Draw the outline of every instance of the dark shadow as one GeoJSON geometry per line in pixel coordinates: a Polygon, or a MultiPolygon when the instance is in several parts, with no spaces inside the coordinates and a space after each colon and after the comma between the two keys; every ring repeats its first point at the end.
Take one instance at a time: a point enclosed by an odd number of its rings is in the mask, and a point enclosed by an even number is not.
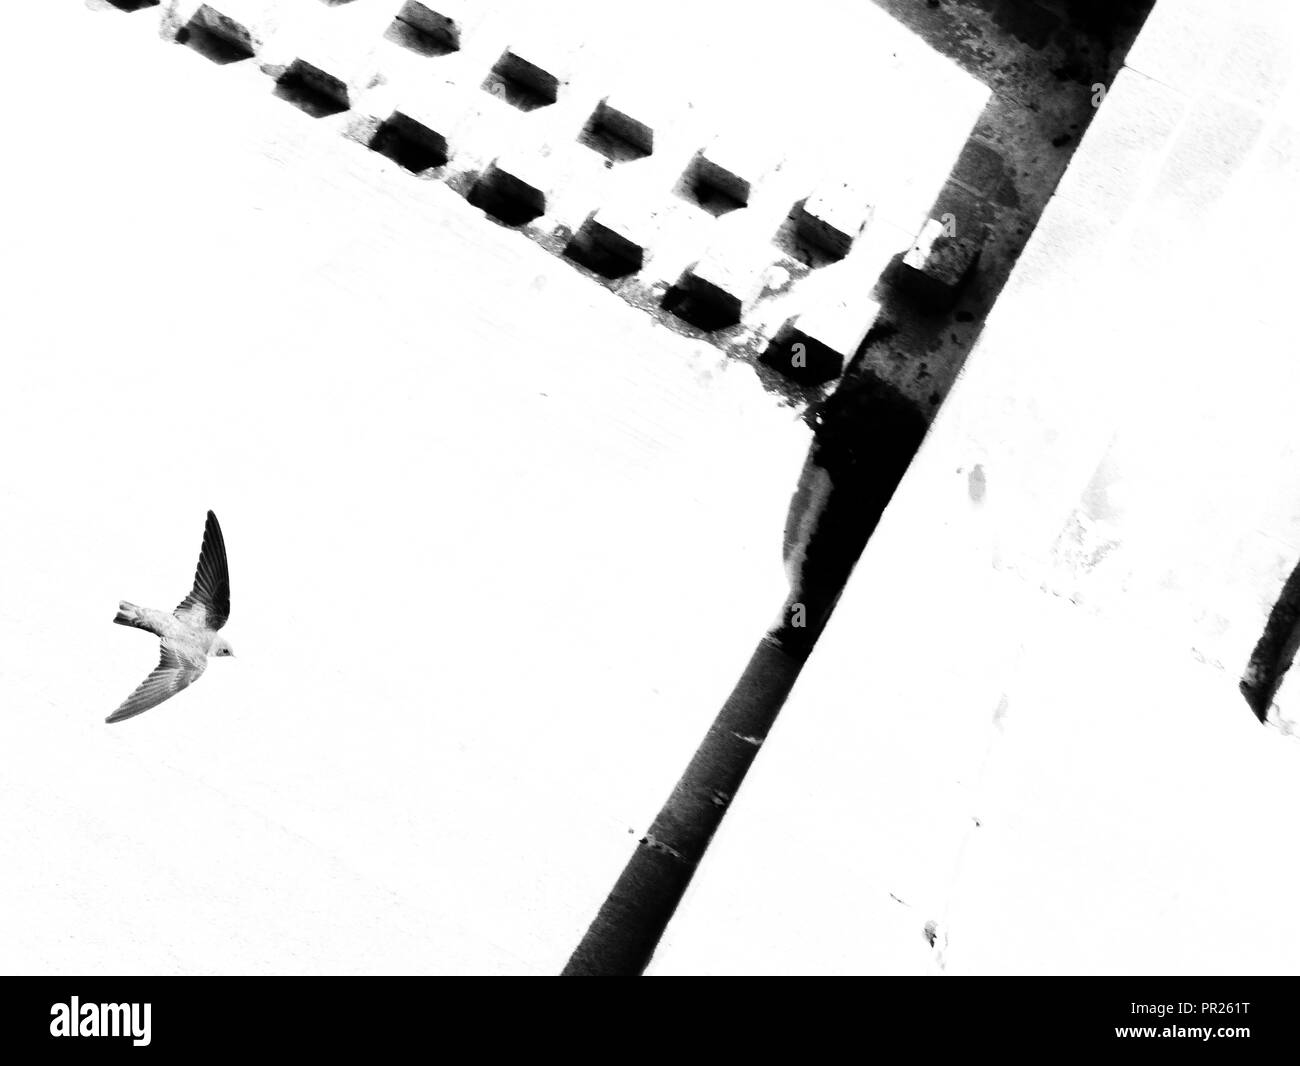
{"type": "Polygon", "coordinates": [[[556,103],[560,83],[556,76],[515,55],[508,48],[498,60],[481,86],[483,90],[521,111],[532,111],[556,103]]]}
{"type": "Polygon", "coordinates": [[[395,112],[380,125],[369,142],[369,147],[411,172],[418,173],[445,165],[448,161],[448,147],[445,137],[399,112],[395,112]]]}
{"type": "Polygon", "coordinates": [[[802,557],[780,624],[761,639],[735,687],[563,970],[564,976],[634,976],[643,973],[709,845],[791,691],[851,571],[907,469],[928,425],[911,402],[885,385],[863,386],[830,397],[813,413],[814,445],[787,519],[785,541],[786,558],[802,557]],[[808,472],[815,467],[827,472],[836,486],[837,498],[827,504],[809,484],[808,472]],[[805,510],[820,508],[810,522],[805,510]]]}
{"type": "Polygon", "coordinates": [[[734,326],[740,321],[742,308],[740,302],[721,294],[715,293],[692,282],[692,276],[689,269],[665,293],[661,301],[661,307],[690,325],[705,332],[712,332],[734,326]]]}
{"type": "MultiPolygon", "coordinates": [[[[910,400],[886,383],[868,375],[856,375],[810,409],[807,417],[814,433],[813,443],[787,517],[783,553],[788,561],[802,557],[802,564],[792,578],[788,605],[803,605],[802,625],[787,610],[783,624],[770,634],[786,651],[801,657],[808,655],[827,621],[850,575],[928,430],[928,421],[910,400]],[[812,490],[809,474],[818,470],[828,476],[834,491],[824,498],[812,490]],[[804,543],[792,543],[801,530],[808,531],[804,543]],[[806,509],[817,507],[816,517],[807,520],[806,509]]],[[[887,344],[898,331],[892,322],[881,322],[869,332],[861,348],[862,354],[887,344]]]]}
{"type": "Polygon", "coordinates": [[[793,317],[784,323],[760,358],[760,362],[801,386],[816,386],[825,384],[840,376],[843,369],[843,360],[840,354],[812,338],[802,337],[795,331],[793,317]]]}
{"type": "Polygon", "coordinates": [[[175,39],[177,43],[188,47],[217,65],[226,65],[252,58],[253,52],[247,45],[216,34],[198,20],[197,15],[176,33],[175,39]]]}
{"type": "Polygon", "coordinates": [[[977,20],[968,16],[968,11],[981,15],[990,13],[1002,39],[1016,42],[1021,50],[1039,51],[1053,44],[1059,45],[1066,56],[1061,78],[1110,82],[1107,72],[1108,54],[1119,45],[1126,51],[1154,4],[1155,0],[1063,0],[1062,16],[1026,0],[871,0],[939,52],[991,87],[996,88],[989,68],[997,63],[977,20]]]}
{"type": "Polygon", "coordinates": [[[161,0],[106,0],[110,5],[124,12],[133,12],[158,5],[161,0]]]}
{"type": "Polygon", "coordinates": [[[685,169],[672,189],[673,194],[716,217],[746,207],[746,203],[708,179],[702,165],[702,157],[698,152],[685,169]]]}
{"type": "Polygon", "coordinates": [[[350,105],[346,87],[342,81],[324,72],[300,59],[296,59],[276,81],[274,94],[315,118],[327,117],[348,110],[350,105]]]}
{"type": "Polygon", "coordinates": [[[550,105],[555,101],[519,83],[506,80],[493,73],[488,76],[481,84],[482,89],[503,102],[521,111],[530,112],[550,105]]]}
{"type": "Polygon", "coordinates": [[[653,137],[649,130],[639,124],[630,122],[607,110],[602,102],[594,110],[577,137],[578,142],[602,155],[612,163],[623,163],[645,158],[652,154],[653,137]]]}
{"type": "Polygon", "coordinates": [[[473,185],[467,197],[468,202],[483,211],[488,216],[509,227],[515,228],[525,225],[541,216],[545,210],[545,202],[543,194],[494,167],[490,167],[473,185]]]}
{"type": "Polygon", "coordinates": [[[1300,564],[1286,582],[1271,612],[1263,633],[1254,650],[1240,683],[1240,689],[1248,704],[1261,722],[1265,722],[1270,707],[1283,679],[1293,663],[1300,645],[1300,564]]]}
{"type": "Polygon", "coordinates": [[[457,46],[451,46],[445,41],[421,31],[399,19],[395,19],[383,33],[386,39],[420,55],[428,57],[438,57],[450,54],[458,50],[457,46]]]}
{"type": "Polygon", "coordinates": [[[805,233],[800,232],[799,219],[807,197],[795,203],[773,236],[772,243],[785,254],[814,270],[845,258],[843,254],[835,254],[815,242],[805,233]]]}
{"type": "Polygon", "coordinates": [[[383,35],[386,39],[420,55],[431,57],[445,56],[459,50],[459,30],[453,20],[414,0],[407,0],[383,35]]]}
{"type": "Polygon", "coordinates": [[[644,252],[640,247],[597,226],[589,215],[562,252],[565,257],[608,280],[615,280],[638,272],[643,264],[644,252]]]}

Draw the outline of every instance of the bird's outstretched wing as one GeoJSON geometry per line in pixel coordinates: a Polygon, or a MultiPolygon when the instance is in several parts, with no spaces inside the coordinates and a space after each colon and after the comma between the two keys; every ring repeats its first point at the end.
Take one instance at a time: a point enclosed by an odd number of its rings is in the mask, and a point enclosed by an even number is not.
{"type": "Polygon", "coordinates": [[[105,720],[110,724],[130,718],[154,707],[186,687],[202,674],[206,667],[206,657],[200,652],[185,652],[165,640],[161,648],[161,656],[159,664],[116,711],[105,720]]]}
{"type": "Polygon", "coordinates": [[[208,510],[201,552],[196,571],[193,589],[172,613],[188,624],[198,628],[218,630],[226,623],[230,612],[230,586],[226,553],[223,536],[215,514],[208,510]]]}

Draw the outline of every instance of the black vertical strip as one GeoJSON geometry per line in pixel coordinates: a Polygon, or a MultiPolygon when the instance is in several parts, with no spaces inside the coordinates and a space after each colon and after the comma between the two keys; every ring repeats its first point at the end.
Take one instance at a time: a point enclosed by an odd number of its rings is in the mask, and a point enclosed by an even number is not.
{"type": "Polygon", "coordinates": [[[1294,661],[1300,642],[1300,564],[1286,582],[1271,612],[1263,633],[1255,648],[1241,681],[1240,688],[1247,702],[1261,722],[1265,721],[1270,707],[1284,676],[1294,661]]]}
{"type": "Polygon", "coordinates": [[[771,729],[861,553],[924,436],[928,424],[915,408],[894,390],[870,377],[842,387],[814,413],[815,440],[803,478],[828,476],[832,490],[824,497],[799,486],[792,508],[816,507],[817,514],[793,515],[786,528],[812,530],[803,543],[782,622],[761,640],[746,668],[669,797],[638,846],[562,973],[567,976],[634,976],[643,973],[726,812],[771,729]]]}

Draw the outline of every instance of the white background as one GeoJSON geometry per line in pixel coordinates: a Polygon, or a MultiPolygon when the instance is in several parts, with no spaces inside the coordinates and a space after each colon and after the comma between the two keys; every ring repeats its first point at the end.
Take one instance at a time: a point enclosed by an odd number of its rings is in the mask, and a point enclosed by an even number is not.
{"type": "MultiPolygon", "coordinates": [[[[156,36],[157,11],[128,15],[102,5],[39,4],[10,19],[8,79],[21,90],[7,130],[0,551],[0,967],[13,972],[558,972],[782,601],[781,530],[810,436],[795,411],[762,390],[752,370],[665,329],[434,183],[420,182],[271,95],[271,81],[244,65],[220,68],[156,36]],[[233,659],[215,662],[196,685],[148,714],[111,728],[102,721],[158,661],[156,641],[111,623],[118,599],[169,609],[188,591],[208,507],[220,516],[231,562],[233,659]]],[[[642,68],[673,69],[668,25],[643,41],[642,68]]],[[[762,108],[719,80],[701,92],[744,117],[762,108]]],[[[777,54],[789,30],[766,23],[751,59],[777,54]]],[[[949,128],[948,157],[965,134],[949,128]]]]}

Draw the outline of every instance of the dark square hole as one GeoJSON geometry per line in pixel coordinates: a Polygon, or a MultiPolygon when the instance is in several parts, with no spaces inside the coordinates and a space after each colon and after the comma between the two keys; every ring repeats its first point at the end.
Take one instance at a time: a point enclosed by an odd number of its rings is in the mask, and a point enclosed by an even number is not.
{"type": "Polygon", "coordinates": [[[490,166],[472,187],[467,197],[468,202],[503,224],[512,227],[522,226],[541,216],[546,208],[543,194],[494,166],[490,166]]]}
{"type": "Polygon", "coordinates": [[[803,336],[793,329],[792,322],[788,320],[782,327],[766,350],[760,357],[761,362],[779,372],[791,380],[804,385],[821,385],[839,376],[843,370],[843,360],[839,354],[815,339],[803,336]],[[802,347],[796,349],[796,343],[802,347]]]}
{"type": "Polygon", "coordinates": [[[823,248],[806,233],[800,231],[799,219],[802,208],[806,201],[806,197],[793,205],[790,211],[778,227],[771,242],[784,253],[806,266],[816,269],[830,264],[843,258],[823,248]]]}
{"type": "Polygon", "coordinates": [[[691,277],[689,268],[664,295],[661,302],[661,307],[691,325],[706,332],[711,332],[736,325],[740,320],[741,309],[734,301],[710,298],[691,285],[691,277]]]}
{"type": "Polygon", "coordinates": [[[428,56],[444,56],[460,49],[459,30],[454,20],[414,0],[407,0],[385,32],[385,38],[421,55],[428,56]]]}
{"type": "Polygon", "coordinates": [[[574,262],[609,280],[614,280],[638,272],[643,265],[644,254],[641,248],[629,241],[605,231],[589,215],[562,253],[574,262]]]}
{"type": "Polygon", "coordinates": [[[602,100],[593,111],[577,138],[580,143],[604,156],[613,163],[633,161],[652,155],[652,142],[650,132],[640,130],[619,120],[615,115],[607,111],[602,100]]]}
{"type": "Polygon", "coordinates": [[[445,137],[400,112],[395,112],[379,126],[370,142],[369,147],[409,170],[415,173],[442,166],[448,161],[448,149],[445,137]]]}
{"type": "Polygon", "coordinates": [[[216,32],[201,18],[201,13],[196,13],[184,27],[177,31],[175,39],[177,43],[187,46],[216,64],[223,65],[245,60],[252,57],[253,52],[246,42],[233,38],[228,35],[216,32]]]}
{"type": "Polygon", "coordinates": [[[293,104],[311,116],[318,118],[340,113],[349,109],[347,89],[342,81],[322,71],[301,59],[295,59],[276,82],[275,95],[293,104]]]}
{"type": "Polygon", "coordinates": [[[683,172],[672,191],[678,197],[696,205],[706,212],[716,217],[747,206],[746,204],[712,182],[702,164],[702,157],[697,153],[683,172]]]}
{"type": "Polygon", "coordinates": [[[531,111],[556,103],[559,87],[559,79],[506,49],[480,87],[486,91],[522,111],[531,111]]]}

